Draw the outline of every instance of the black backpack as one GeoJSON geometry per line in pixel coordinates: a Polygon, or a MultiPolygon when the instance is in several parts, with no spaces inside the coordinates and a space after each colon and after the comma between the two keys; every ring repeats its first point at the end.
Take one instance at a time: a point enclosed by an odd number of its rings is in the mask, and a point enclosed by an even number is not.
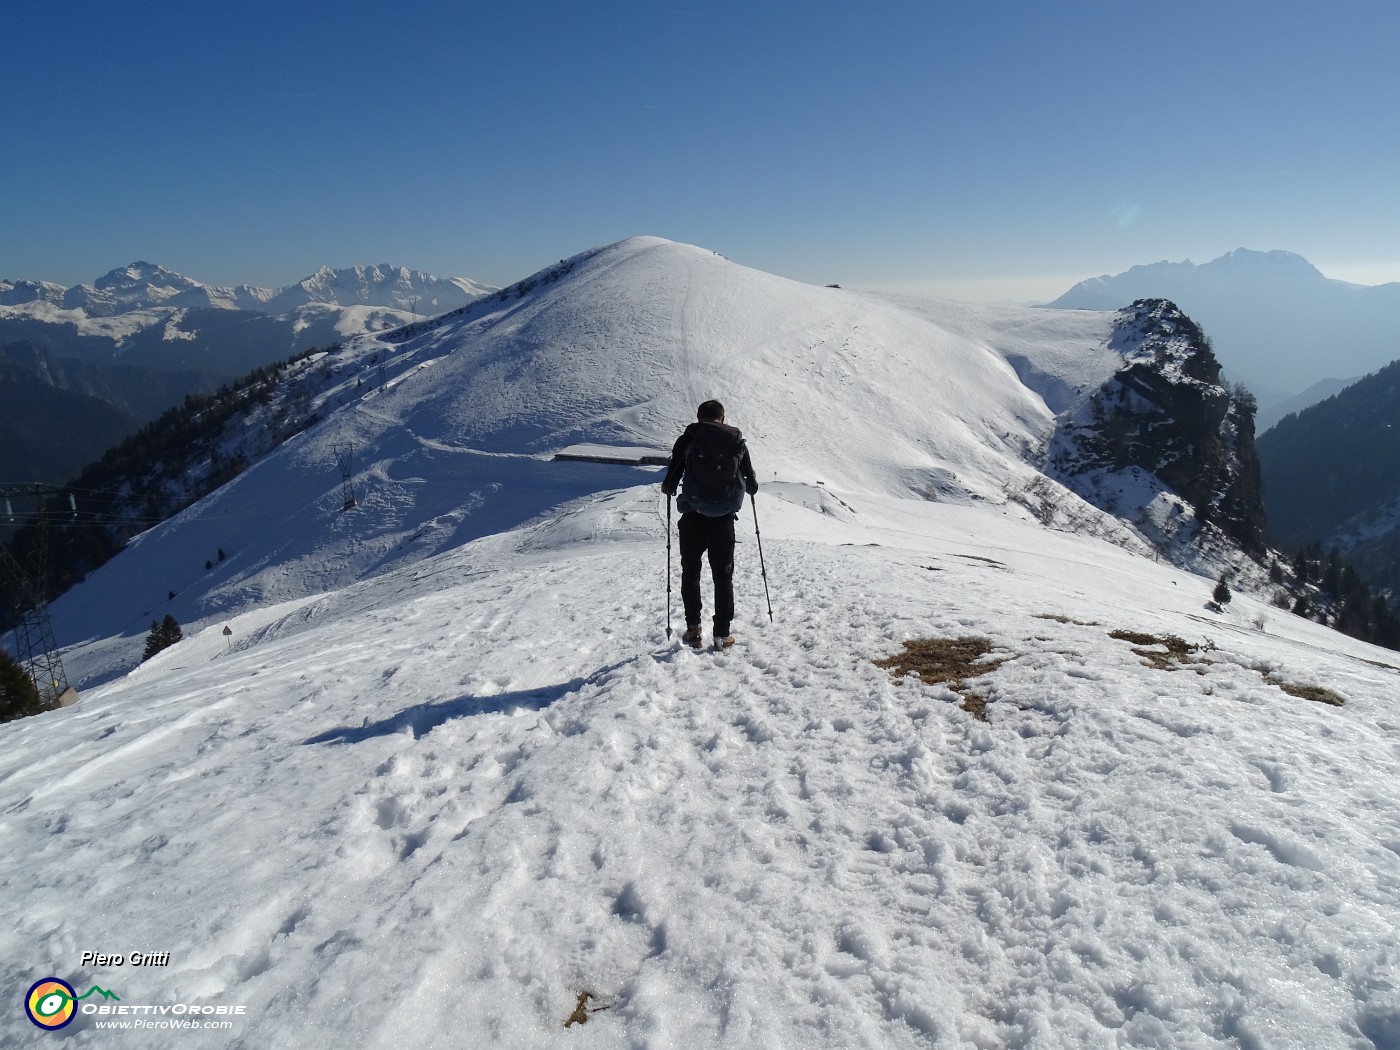
{"type": "Polygon", "coordinates": [[[737,432],[717,426],[701,425],[694,428],[686,452],[685,490],[698,501],[700,512],[715,515],[734,513],[742,506],[744,489],[740,468],[745,449],[743,439],[737,432]]]}

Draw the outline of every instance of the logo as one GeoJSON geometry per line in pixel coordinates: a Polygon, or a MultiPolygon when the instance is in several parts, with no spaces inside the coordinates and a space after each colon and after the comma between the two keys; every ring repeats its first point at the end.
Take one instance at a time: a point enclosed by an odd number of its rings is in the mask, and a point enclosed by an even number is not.
{"type": "Polygon", "coordinates": [[[77,996],[74,988],[67,982],[57,978],[52,977],[39,980],[29,989],[25,1001],[26,1014],[35,1025],[46,1030],[62,1029],[72,1021],[76,1011],[76,1002],[98,993],[105,999],[121,999],[116,994],[95,985],[81,996],[77,996]]]}

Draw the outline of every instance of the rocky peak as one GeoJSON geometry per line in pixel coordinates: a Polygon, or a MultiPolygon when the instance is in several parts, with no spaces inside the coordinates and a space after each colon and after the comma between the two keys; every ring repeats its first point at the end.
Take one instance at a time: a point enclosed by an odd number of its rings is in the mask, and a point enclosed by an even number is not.
{"type": "Polygon", "coordinates": [[[135,261],[127,266],[114,269],[95,280],[94,285],[98,289],[131,290],[153,287],[168,288],[185,288],[197,285],[195,281],[167,269],[157,264],[141,261],[135,261]]]}
{"type": "Polygon", "coordinates": [[[1167,299],[1142,299],[1120,312],[1109,345],[1123,356],[1124,364],[1102,387],[1061,417],[1050,451],[1049,469],[1062,481],[1090,501],[1116,513],[1123,509],[1112,504],[1124,477],[1153,479],[1181,501],[1171,533],[1175,537],[1188,525],[1198,528],[1210,523],[1251,553],[1263,550],[1263,511],[1253,429],[1254,401],[1247,391],[1222,386],[1220,364],[1200,327],[1167,299]]]}
{"type": "Polygon", "coordinates": [[[0,306],[14,306],[34,302],[46,302],[60,305],[66,290],[63,286],[41,281],[22,280],[16,281],[0,280],[0,306]]]}

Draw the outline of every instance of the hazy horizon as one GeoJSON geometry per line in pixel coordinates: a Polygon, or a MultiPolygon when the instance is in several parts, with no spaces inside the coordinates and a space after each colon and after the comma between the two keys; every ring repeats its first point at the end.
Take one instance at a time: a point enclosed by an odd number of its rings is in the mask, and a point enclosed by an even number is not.
{"type": "Polygon", "coordinates": [[[587,248],[646,233],[705,247],[750,266],[803,281],[1023,302],[1056,297],[1079,280],[1161,260],[1206,262],[1238,247],[1299,253],[1330,277],[1370,284],[1400,280],[1399,138],[1387,134],[1400,77],[1387,49],[1400,27],[1400,10],[1374,1],[1324,9],[1306,3],[1176,4],[1169,15],[1087,0],[1059,6],[899,5],[864,10],[832,2],[709,5],[698,10],[636,2],[473,9],[434,1],[391,15],[354,4],[249,2],[232,18],[220,9],[160,3],[140,8],[24,6],[9,19],[7,138],[12,160],[0,174],[0,193],[19,206],[0,214],[0,277],[80,284],[134,259],[147,259],[210,284],[285,287],[323,266],[394,264],[501,286],[587,248]]]}

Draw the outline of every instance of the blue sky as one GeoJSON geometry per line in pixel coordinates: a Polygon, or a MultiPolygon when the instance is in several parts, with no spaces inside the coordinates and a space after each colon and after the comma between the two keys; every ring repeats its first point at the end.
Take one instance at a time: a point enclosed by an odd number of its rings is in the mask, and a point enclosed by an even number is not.
{"type": "Polygon", "coordinates": [[[1164,259],[1204,262],[1236,247],[1298,251],[1330,275],[1374,284],[1400,277],[1400,5],[1386,2],[919,2],[535,2],[531,4],[314,2],[107,3],[11,3],[0,40],[6,147],[0,173],[0,276],[77,284],[139,257],[213,284],[287,285],[319,267],[385,262],[502,285],[585,248],[644,233],[702,245],[739,262],[806,281],[994,298],[1051,298],[1082,278],[1164,259]]]}

